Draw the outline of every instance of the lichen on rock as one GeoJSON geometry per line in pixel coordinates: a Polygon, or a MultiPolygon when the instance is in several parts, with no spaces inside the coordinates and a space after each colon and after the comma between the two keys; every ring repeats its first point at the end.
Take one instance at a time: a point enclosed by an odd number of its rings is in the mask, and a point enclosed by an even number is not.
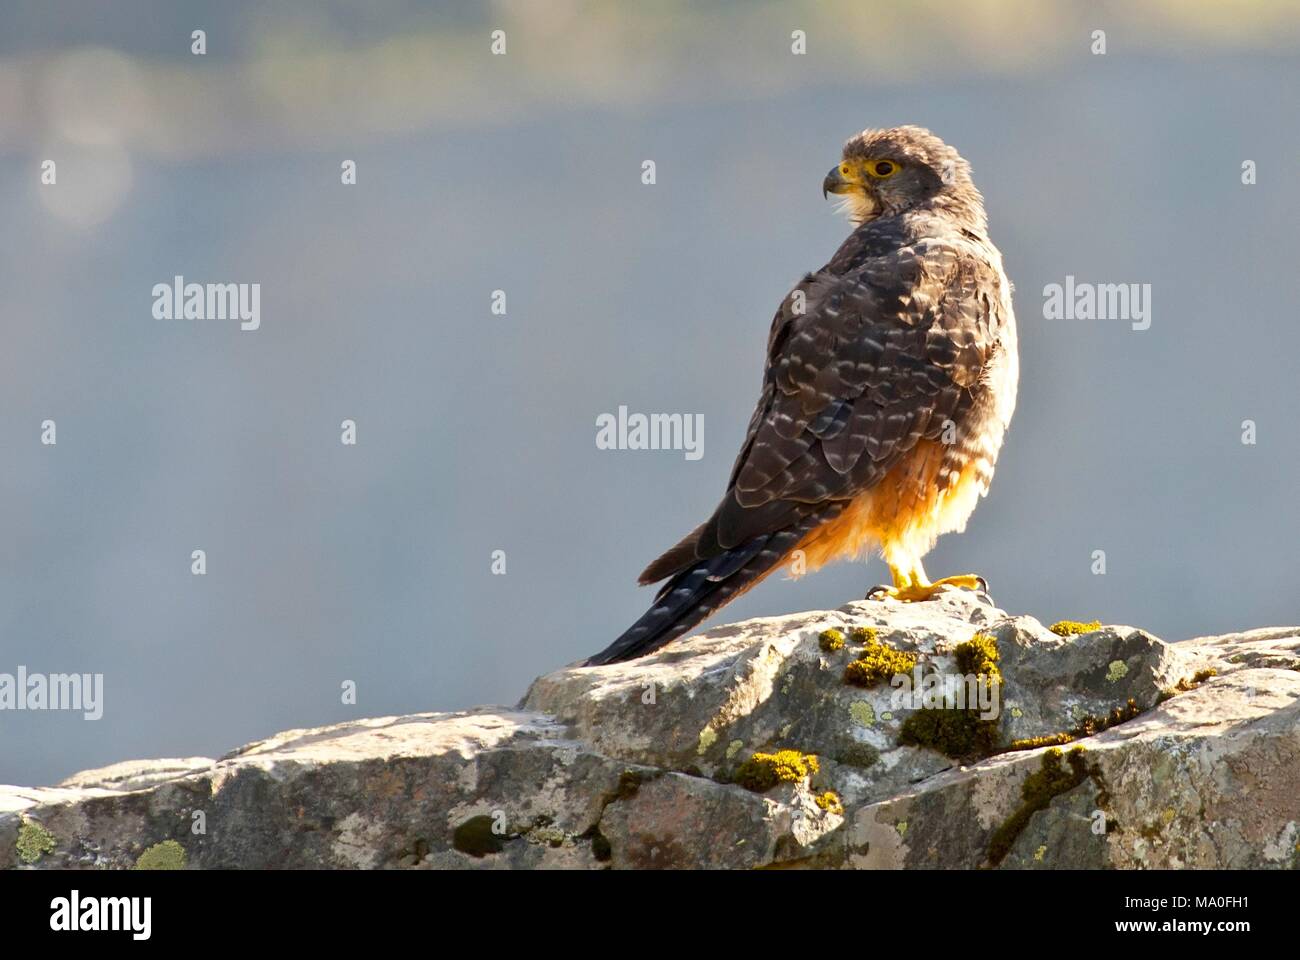
{"type": "Polygon", "coordinates": [[[1034,814],[1046,809],[1054,798],[1079,786],[1090,776],[1083,747],[1075,746],[1066,756],[1056,747],[1046,750],[1042,756],[1040,769],[1027,776],[1021,788],[1022,804],[994,832],[990,841],[988,855],[989,862],[996,867],[1003,860],[1034,814]],[[1061,762],[1064,755],[1066,764],[1061,762]]]}
{"type": "Polygon", "coordinates": [[[137,860],[135,864],[135,870],[179,870],[184,868],[186,864],[186,852],[179,842],[169,839],[153,845],[144,851],[137,860]]]}
{"type": "Polygon", "coordinates": [[[53,853],[56,848],[56,838],[38,822],[23,819],[19,829],[16,844],[16,850],[21,861],[27,864],[33,864],[39,861],[43,854],[53,853]]]}

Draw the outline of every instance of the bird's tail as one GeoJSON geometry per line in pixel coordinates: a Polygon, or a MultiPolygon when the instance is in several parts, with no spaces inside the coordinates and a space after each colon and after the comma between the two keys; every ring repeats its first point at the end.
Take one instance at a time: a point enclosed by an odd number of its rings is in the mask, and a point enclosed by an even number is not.
{"type": "Polygon", "coordinates": [[[586,661],[587,666],[603,665],[632,659],[648,654],[681,636],[726,604],[754,586],[779,566],[811,530],[828,518],[825,510],[819,510],[783,530],[759,536],[712,557],[696,560],[674,574],[661,589],[650,609],[609,646],[586,661]]]}

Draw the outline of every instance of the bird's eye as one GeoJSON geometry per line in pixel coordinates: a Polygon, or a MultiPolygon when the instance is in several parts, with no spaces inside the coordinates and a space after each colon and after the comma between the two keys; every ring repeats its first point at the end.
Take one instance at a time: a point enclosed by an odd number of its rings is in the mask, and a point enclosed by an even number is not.
{"type": "Polygon", "coordinates": [[[869,172],[874,176],[880,178],[885,178],[894,175],[899,169],[898,165],[891,161],[885,160],[875,161],[868,165],[869,172]]]}

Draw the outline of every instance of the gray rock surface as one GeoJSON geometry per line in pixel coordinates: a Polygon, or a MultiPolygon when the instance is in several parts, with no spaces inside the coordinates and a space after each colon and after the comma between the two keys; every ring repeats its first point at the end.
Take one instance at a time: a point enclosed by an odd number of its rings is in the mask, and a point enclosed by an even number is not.
{"type": "Polygon", "coordinates": [[[1135,628],[1112,626],[1062,638],[1031,617],[1010,617],[979,595],[950,590],[929,603],[857,602],[835,611],[745,621],[698,634],[638,661],[597,668],[570,667],[537,679],[518,706],[373,719],[282,733],[223,757],[133,761],[81,773],[47,789],[0,786],[0,868],[123,868],[161,863],[192,868],[333,867],[386,868],[907,867],[1296,867],[1300,862],[1300,628],[1275,628],[1169,644],[1135,628]],[[880,641],[919,657],[921,675],[957,675],[955,649],[978,632],[996,638],[1003,684],[994,725],[1000,753],[954,758],[934,749],[899,744],[905,721],[916,711],[888,681],[866,689],[844,683],[844,670],[862,644],[828,652],[818,639],[823,630],[873,626],[880,641]],[[781,750],[816,755],[816,773],[757,792],[732,781],[750,755],[781,750]],[[1131,701],[1140,714],[1063,746],[1007,749],[1014,741],[1060,734],[1131,701]]]}

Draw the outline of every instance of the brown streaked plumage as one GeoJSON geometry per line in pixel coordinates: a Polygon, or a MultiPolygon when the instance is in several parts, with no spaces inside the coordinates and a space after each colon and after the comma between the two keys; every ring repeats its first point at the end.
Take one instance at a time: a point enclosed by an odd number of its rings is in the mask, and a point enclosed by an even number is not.
{"type": "Polygon", "coordinates": [[[857,227],[826,266],[804,278],[781,303],[771,327],[763,389],[724,496],[711,518],[645,569],[642,584],[668,579],[648,612],[589,664],[609,663],[646,654],[669,642],[797,556],[808,571],[835,560],[879,550],[891,568],[895,584],[884,592],[902,600],[925,600],[943,583],[972,588],[979,579],[970,574],[929,583],[920,562],[941,533],[962,530],[979,497],[986,493],[1015,402],[1018,364],[1011,292],[998,251],[987,237],[982,198],[971,181],[969,166],[956,151],[922,128],[867,130],[847,142],[841,161],[825,178],[822,190],[838,194],[857,227]]]}

